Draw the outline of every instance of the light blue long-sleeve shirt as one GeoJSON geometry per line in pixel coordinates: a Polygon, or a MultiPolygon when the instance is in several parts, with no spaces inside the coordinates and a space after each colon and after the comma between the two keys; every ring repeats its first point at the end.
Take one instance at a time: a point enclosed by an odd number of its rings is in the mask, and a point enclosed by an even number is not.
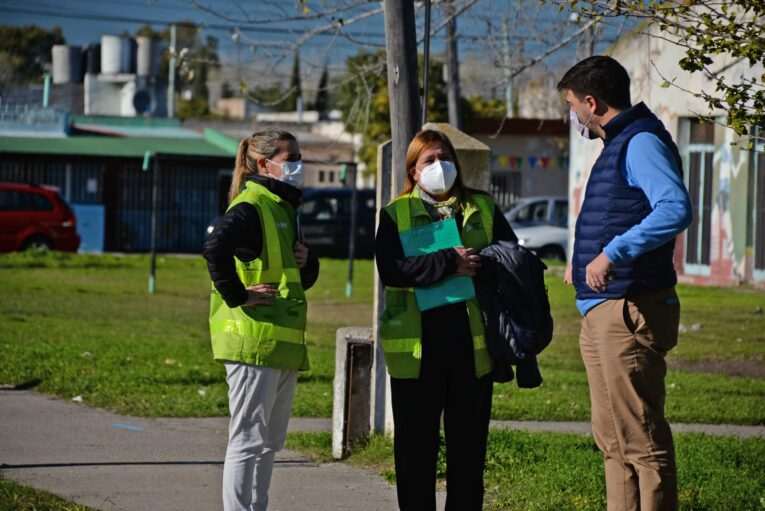
{"type": "MultiPolygon", "coordinates": [[[[612,263],[628,262],[649,251],[671,240],[688,227],[693,219],[692,205],[688,193],[678,170],[673,151],[655,135],[645,131],[634,136],[628,143],[626,154],[626,165],[620,169],[629,186],[639,188],[645,193],[652,210],[642,221],[621,235],[615,237],[603,250],[605,254],[612,263]]],[[[599,298],[576,301],[577,307],[583,317],[590,310],[606,300],[599,298]]]]}

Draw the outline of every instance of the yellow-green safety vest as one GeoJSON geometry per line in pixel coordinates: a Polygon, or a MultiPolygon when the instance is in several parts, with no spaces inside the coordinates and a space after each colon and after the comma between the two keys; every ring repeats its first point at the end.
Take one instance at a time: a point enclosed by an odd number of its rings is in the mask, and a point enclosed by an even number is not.
{"type": "MultiPolygon", "coordinates": [[[[379,332],[390,377],[407,379],[419,378],[422,352],[422,339],[421,313],[418,308],[413,288],[396,288],[386,286],[386,308],[380,320],[379,332]]],[[[494,201],[489,195],[471,194],[464,204],[462,226],[460,235],[463,246],[480,250],[491,243],[493,234],[494,201]]],[[[398,197],[384,208],[396,224],[399,234],[412,228],[433,222],[427,211],[416,188],[412,193],[398,197]]],[[[476,298],[465,302],[467,310],[473,343],[475,371],[478,378],[491,372],[493,364],[487,349],[480,309],[476,298]]]]}
{"type": "Polygon", "coordinates": [[[240,194],[231,202],[229,209],[242,202],[252,204],[259,212],[262,228],[263,249],[259,257],[247,263],[235,258],[237,274],[245,286],[267,283],[273,284],[279,290],[272,306],[258,305],[251,307],[228,307],[217,290],[212,285],[209,320],[213,353],[215,360],[223,362],[230,361],[288,370],[309,370],[305,335],[307,304],[293,249],[297,236],[296,214],[292,206],[260,184],[248,181],[240,194]]]}

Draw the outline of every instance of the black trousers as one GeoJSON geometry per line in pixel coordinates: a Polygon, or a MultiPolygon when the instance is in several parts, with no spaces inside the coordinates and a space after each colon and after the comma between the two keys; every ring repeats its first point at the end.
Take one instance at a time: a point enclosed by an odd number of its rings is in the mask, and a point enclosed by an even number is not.
{"type": "Polygon", "coordinates": [[[489,376],[476,379],[471,336],[468,329],[460,328],[450,334],[439,332],[439,336],[423,335],[422,365],[419,379],[403,379],[391,378],[392,406],[395,430],[394,447],[398,502],[401,511],[435,511],[436,464],[440,438],[440,419],[443,411],[446,446],[447,482],[446,511],[481,511],[484,491],[483,479],[493,386],[489,376]]]}

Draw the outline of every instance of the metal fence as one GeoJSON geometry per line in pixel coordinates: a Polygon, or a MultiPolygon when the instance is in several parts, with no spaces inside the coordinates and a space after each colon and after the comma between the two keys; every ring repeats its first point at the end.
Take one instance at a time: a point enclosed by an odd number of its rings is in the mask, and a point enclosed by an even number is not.
{"type": "MultiPolygon", "coordinates": [[[[0,161],[0,181],[54,186],[70,204],[104,204],[106,211],[106,251],[144,252],[150,250],[151,228],[151,193],[153,168],[146,172],[142,171],[141,166],[114,159],[102,162],[65,161],[26,158],[12,159],[5,157],[0,161]]],[[[179,252],[196,253],[200,251],[206,234],[206,227],[219,215],[222,174],[230,171],[209,162],[206,167],[199,164],[168,161],[162,163],[159,172],[157,249],[162,252],[179,252]]]]}

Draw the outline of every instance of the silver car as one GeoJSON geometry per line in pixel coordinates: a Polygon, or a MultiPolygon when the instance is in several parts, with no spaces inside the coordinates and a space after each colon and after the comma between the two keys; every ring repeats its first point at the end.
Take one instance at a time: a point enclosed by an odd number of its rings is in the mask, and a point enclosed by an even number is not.
{"type": "Polygon", "coordinates": [[[534,251],[542,258],[563,261],[567,261],[568,233],[568,198],[559,196],[540,196],[525,198],[511,208],[505,215],[519,239],[520,244],[534,251]]]}

